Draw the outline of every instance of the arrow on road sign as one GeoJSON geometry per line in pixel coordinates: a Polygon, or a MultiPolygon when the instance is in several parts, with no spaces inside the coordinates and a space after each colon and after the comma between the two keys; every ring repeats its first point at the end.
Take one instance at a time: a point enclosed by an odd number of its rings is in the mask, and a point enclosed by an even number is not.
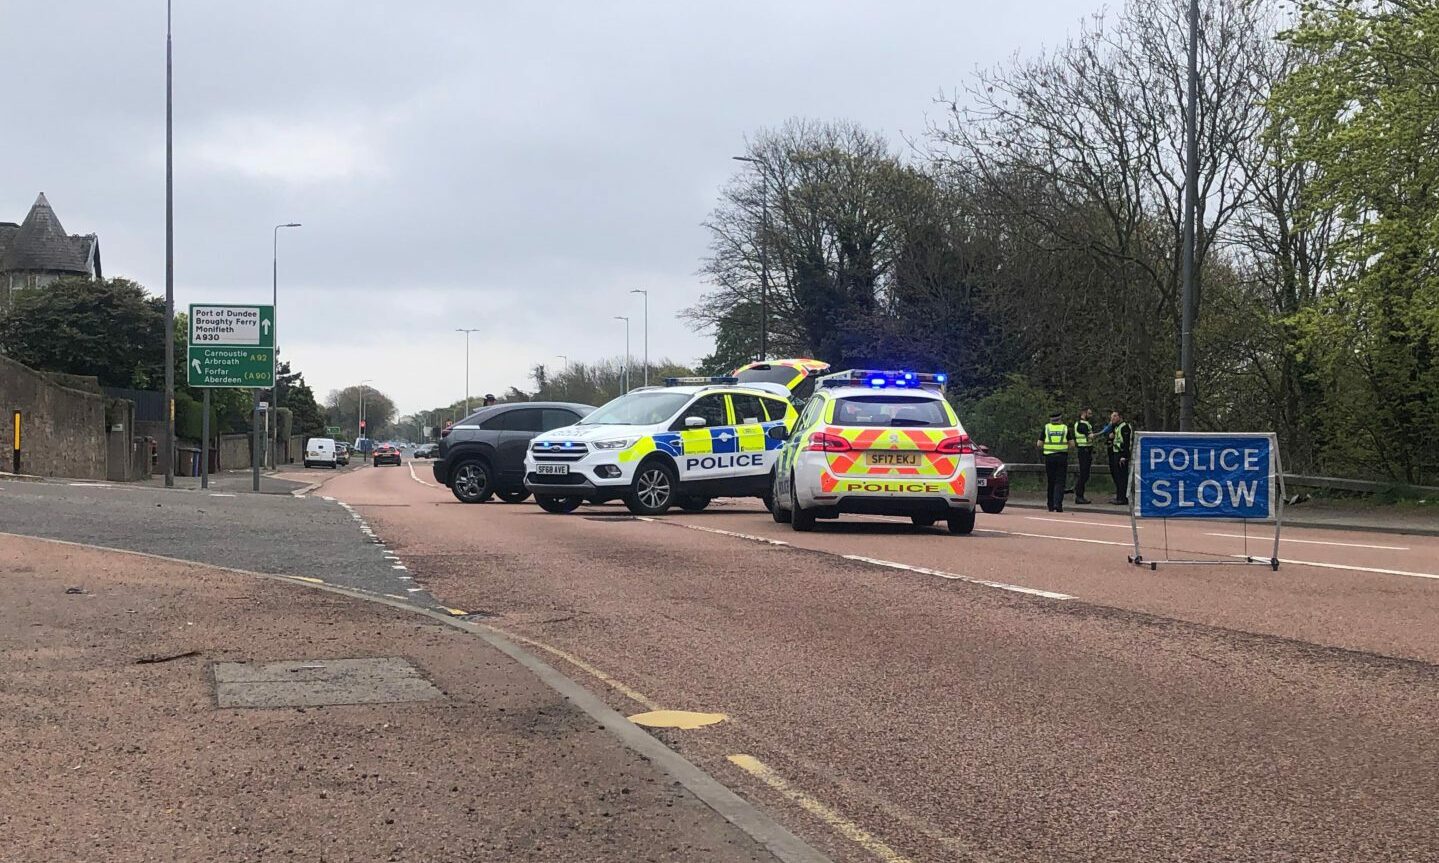
{"type": "Polygon", "coordinates": [[[201,373],[201,365],[200,360],[196,359],[191,361],[191,363],[194,368],[197,375],[201,373]]]}
{"type": "Polygon", "coordinates": [[[271,326],[271,321],[268,319],[262,319],[261,324],[264,335],[269,335],[271,326]]]}

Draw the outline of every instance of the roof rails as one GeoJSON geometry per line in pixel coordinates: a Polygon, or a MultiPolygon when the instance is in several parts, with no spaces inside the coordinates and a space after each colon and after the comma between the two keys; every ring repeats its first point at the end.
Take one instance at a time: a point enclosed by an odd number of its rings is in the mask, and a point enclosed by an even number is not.
{"type": "Polygon", "coordinates": [[[823,376],[818,379],[818,385],[822,387],[867,387],[877,389],[927,389],[943,392],[948,379],[945,373],[920,373],[898,370],[853,369],[823,376]]]}
{"type": "Polygon", "coordinates": [[[734,385],[738,383],[738,378],[731,376],[691,376],[687,377],[667,377],[664,382],[665,386],[702,385],[734,385]]]}

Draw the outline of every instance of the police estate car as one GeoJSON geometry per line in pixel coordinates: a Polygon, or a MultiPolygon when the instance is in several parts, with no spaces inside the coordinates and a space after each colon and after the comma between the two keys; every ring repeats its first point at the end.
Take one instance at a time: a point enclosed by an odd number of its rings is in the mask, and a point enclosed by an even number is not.
{"type": "Polygon", "coordinates": [[[968,534],[974,529],[977,488],[975,448],[943,394],[945,376],[898,371],[853,370],[820,377],[814,395],[789,433],[776,429],[771,436],[787,438],[773,478],[771,511],[776,522],[789,522],[796,531],[813,530],[816,518],[837,518],[842,512],[909,516],[916,525],[929,526],[944,518],[951,533],[968,534]]]}
{"type": "Polygon", "coordinates": [[[595,503],[619,499],[635,514],[657,515],[675,506],[691,511],[702,511],[715,496],[753,496],[768,499],[771,468],[783,441],[766,433],[771,429],[791,427],[797,416],[785,386],[769,383],[739,384],[731,378],[674,378],[666,386],[636,389],[609,402],[571,426],[544,433],[533,439],[526,457],[525,484],[542,508],[553,513],[571,512],[584,501],[595,503]]]}

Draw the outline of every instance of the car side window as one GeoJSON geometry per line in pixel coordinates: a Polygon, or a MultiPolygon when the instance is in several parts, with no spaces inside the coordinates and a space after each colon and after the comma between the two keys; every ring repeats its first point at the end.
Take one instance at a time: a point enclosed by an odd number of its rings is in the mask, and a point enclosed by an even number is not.
{"type": "Polygon", "coordinates": [[[510,411],[505,414],[507,421],[504,428],[508,430],[528,432],[541,432],[543,413],[541,409],[527,408],[522,408],[510,411]]]}
{"type": "Polygon", "coordinates": [[[815,424],[824,406],[825,400],[820,398],[816,398],[809,401],[796,425],[796,429],[806,429],[815,424]]]}
{"type": "Polygon", "coordinates": [[[559,409],[543,409],[542,412],[541,431],[547,431],[572,425],[578,421],[578,415],[570,411],[559,409]]]}
{"type": "Polygon", "coordinates": [[[519,411],[504,411],[490,416],[478,425],[480,428],[486,430],[508,430],[514,428],[512,424],[514,414],[519,411]]]}
{"type": "Polygon", "coordinates": [[[766,416],[759,397],[746,394],[731,394],[731,401],[736,425],[755,424],[766,422],[766,416]]]}
{"type": "Polygon", "coordinates": [[[726,425],[728,421],[724,394],[705,395],[698,399],[682,411],[672,426],[672,430],[686,430],[685,418],[693,416],[700,417],[705,420],[705,427],[713,427],[726,425]]]}
{"type": "Polygon", "coordinates": [[[767,412],[769,422],[770,421],[784,420],[787,415],[789,404],[779,399],[765,398],[761,400],[767,412]]]}

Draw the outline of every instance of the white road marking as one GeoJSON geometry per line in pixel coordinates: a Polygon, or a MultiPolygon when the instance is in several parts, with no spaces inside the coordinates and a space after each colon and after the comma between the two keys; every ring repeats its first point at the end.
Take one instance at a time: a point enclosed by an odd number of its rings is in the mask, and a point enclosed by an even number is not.
{"type": "Polygon", "coordinates": [[[1008,591],[1058,600],[1068,600],[1076,598],[1071,595],[1005,583],[992,581],[891,561],[856,555],[836,555],[850,560],[927,575],[1008,591]]]}
{"type": "Polygon", "coordinates": [[[407,593],[422,592],[423,588],[407,588],[407,593]]]}
{"type": "MultiPolygon", "coordinates": [[[[333,502],[335,501],[335,498],[328,496],[322,496],[322,499],[326,501],[333,502]]],[[[341,506],[346,506],[346,504],[341,503],[341,506]]]]}
{"type": "MultiPolygon", "coordinates": [[[[693,530],[744,539],[774,546],[789,547],[791,543],[762,536],[743,533],[679,522],[665,522],[693,530]]],[[[652,522],[661,521],[658,519],[640,516],[637,520],[652,522]]]]}
{"type": "Polygon", "coordinates": [[[397,570],[402,570],[407,571],[407,566],[399,564],[392,565],[392,569],[397,570]]]}
{"type": "MultiPolygon", "coordinates": [[[[1368,567],[1329,563],[1280,558],[1280,563],[1285,564],[1331,569],[1413,577],[1439,580],[1439,573],[1429,573],[1382,568],[1368,567]]],[[[1243,560],[1244,555],[1229,555],[1243,560]]]]}
{"type": "Polygon", "coordinates": [[[236,495],[232,493],[212,493],[208,496],[215,497],[235,497],[236,495]]]}
{"type": "Polygon", "coordinates": [[[411,478],[416,482],[428,487],[435,487],[433,483],[430,483],[420,479],[415,473],[413,464],[408,465],[411,478]]]}
{"type": "MultiPolygon", "coordinates": [[[[1331,546],[1383,550],[1406,551],[1411,550],[1407,547],[1403,547],[1384,545],[1298,539],[1281,536],[1281,542],[1287,542],[1331,546]]],[[[1242,539],[1246,538],[1243,534],[1213,533],[1206,533],[1206,536],[1242,539]]],[[[1247,538],[1264,540],[1265,537],[1252,535],[1247,538]]]]}
{"type": "Polygon", "coordinates": [[[84,482],[72,482],[68,484],[73,487],[113,488],[114,486],[106,483],[84,482]]]}
{"type": "Polygon", "coordinates": [[[982,528],[976,528],[976,532],[990,533],[1032,538],[1041,538],[1055,540],[1133,548],[1133,542],[1123,542],[1041,534],[1035,534],[998,529],[982,528]]]}
{"type": "Polygon", "coordinates": [[[1131,525],[1127,524],[1105,523],[1089,521],[1053,518],[1033,516],[1025,516],[1029,520],[1060,523],[1065,524],[1075,524],[1115,528],[1129,530],[1131,525]]]}

